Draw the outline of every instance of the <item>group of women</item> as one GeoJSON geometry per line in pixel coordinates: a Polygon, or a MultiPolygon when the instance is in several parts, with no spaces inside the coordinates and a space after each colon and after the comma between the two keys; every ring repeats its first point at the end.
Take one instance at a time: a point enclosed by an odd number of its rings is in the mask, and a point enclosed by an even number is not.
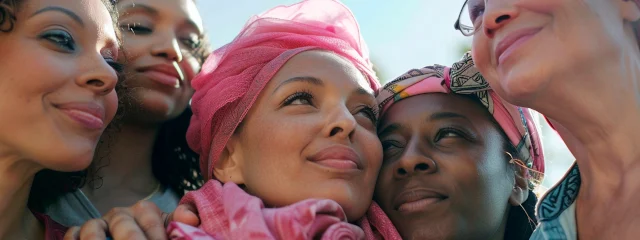
{"type": "Polygon", "coordinates": [[[354,15],[337,0],[308,0],[289,6],[280,6],[251,18],[233,41],[211,52],[204,36],[202,22],[193,0],[78,0],[0,0],[0,110],[6,113],[0,119],[0,213],[0,239],[63,239],[102,239],[109,237],[119,239],[634,239],[638,214],[633,205],[640,181],[635,171],[640,158],[633,136],[640,133],[640,97],[639,1],[623,0],[467,0],[454,27],[473,39],[472,50],[455,63],[415,68],[380,87],[354,15]],[[561,136],[577,160],[565,177],[539,200],[534,191],[544,172],[544,155],[536,123],[529,108],[541,113],[561,136]]]}

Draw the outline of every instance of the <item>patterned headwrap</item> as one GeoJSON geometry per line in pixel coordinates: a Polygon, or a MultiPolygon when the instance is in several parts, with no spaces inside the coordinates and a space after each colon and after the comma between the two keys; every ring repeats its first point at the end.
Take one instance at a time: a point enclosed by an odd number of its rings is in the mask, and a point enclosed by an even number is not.
{"type": "Polygon", "coordinates": [[[252,17],[233,41],[213,52],[204,64],[201,73],[191,82],[195,92],[192,102],[193,115],[187,134],[188,145],[200,156],[200,166],[205,180],[211,179],[214,166],[228,141],[255,101],[262,90],[277,72],[290,58],[304,51],[319,50],[330,51],[348,60],[366,76],[373,90],[378,90],[380,86],[369,59],[369,51],[360,33],[358,25],[351,11],[337,0],[307,0],[293,5],[276,7],[262,14],[252,17]]]}
{"type": "MultiPolygon", "coordinates": [[[[530,110],[512,105],[504,101],[495,94],[483,77],[475,67],[470,53],[465,53],[461,61],[454,63],[451,68],[439,65],[430,66],[420,69],[412,69],[384,86],[377,96],[381,111],[380,116],[383,116],[394,103],[416,95],[432,93],[445,93],[473,95],[482,103],[493,116],[518,152],[518,158],[530,169],[537,173],[544,173],[544,157],[538,131],[532,117],[530,110]]],[[[372,240],[384,239],[401,240],[400,236],[390,220],[378,205],[374,201],[364,217],[359,222],[360,227],[364,230],[366,240],[372,240]]],[[[532,180],[540,181],[541,174],[535,174],[532,180]]],[[[533,181],[529,184],[533,188],[533,181]]]]}
{"type": "Polygon", "coordinates": [[[403,99],[420,94],[433,93],[448,93],[474,95],[493,116],[517,151],[518,155],[513,157],[519,159],[530,169],[538,173],[544,173],[544,156],[541,142],[537,127],[529,109],[515,106],[508,103],[498,96],[490,87],[488,83],[475,66],[470,53],[466,52],[461,60],[453,64],[451,68],[438,65],[430,66],[420,69],[413,69],[384,86],[377,97],[381,111],[382,117],[391,105],[403,99]]]}

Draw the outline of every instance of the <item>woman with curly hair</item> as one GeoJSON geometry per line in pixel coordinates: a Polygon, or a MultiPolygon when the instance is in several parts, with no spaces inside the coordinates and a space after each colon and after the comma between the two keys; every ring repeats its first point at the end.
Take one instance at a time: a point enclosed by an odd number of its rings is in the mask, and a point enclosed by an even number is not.
{"type": "Polygon", "coordinates": [[[197,189],[202,183],[197,162],[198,156],[187,147],[185,135],[191,114],[188,104],[193,92],[190,81],[199,71],[202,63],[206,57],[208,49],[203,33],[202,21],[193,0],[119,0],[116,5],[121,15],[118,23],[123,35],[123,54],[121,60],[125,65],[127,96],[124,100],[124,113],[112,129],[108,130],[101,139],[92,165],[75,187],[81,188],[70,191],[57,191],[41,197],[41,206],[48,215],[65,226],[81,225],[88,220],[101,217],[114,207],[130,206],[141,200],[147,200],[154,203],[164,212],[172,212],[185,191],[197,189]]]}
{"type": "Polygon", "coordinates": [[[119,55],[119,43],[114,25],[116,16],[109,1],[81,0],[76,1],[58,0],[1,0],[0,5],[0,101],[0,109],[3,113],[0,119],[0,197],[0,212],[3,216],[0,222],[0,239],[60,239],[64,228],[58,225],[46,216],[28,209],[27,203],[36,173],[44,169],[66,172],[79,171],[88,167],[93,159],[95,149],[101,135],[116,114],[118,99],[115,91],[121,66],[116,62],[119,55]]]}

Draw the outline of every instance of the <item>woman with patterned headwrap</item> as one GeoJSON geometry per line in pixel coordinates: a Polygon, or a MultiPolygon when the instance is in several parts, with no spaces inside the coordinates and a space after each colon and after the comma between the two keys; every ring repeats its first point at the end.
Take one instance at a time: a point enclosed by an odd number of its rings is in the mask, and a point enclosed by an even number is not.
{"type": "Polygon", "coordinates": [[[381,111],[378,133],[383,146],[384,158],[374,197],[375,203],[368,213],[366,220],[370,224],[363,224],[366,233],[382,239],[437,239],[529,239],[537,221],[532,218],[537,197],[532,191],[541,180],[541,174],[544,170],[544,157],[537,128],[528,109],[517,107],[505,102],[493,92],[475,67],[470,54],[465,54],[462,60],[448,67],[438,65],[412,70],[385,85],[377,97],[381,111]],[[391,224],[396,226],[397,232],[393,231],[391,224]]]}

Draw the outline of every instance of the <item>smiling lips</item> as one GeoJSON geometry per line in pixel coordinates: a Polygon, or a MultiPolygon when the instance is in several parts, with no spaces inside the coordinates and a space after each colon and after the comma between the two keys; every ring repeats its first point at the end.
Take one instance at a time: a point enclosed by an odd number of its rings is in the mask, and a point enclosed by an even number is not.
{"type": "Polygon", "coordinates": [[[515,31],[509,34],[500,41],[495,48],[495,55],[498,61],[498,64],[502,64],[513,52],[539,32],[541,31],[541,28],[529,28],[515,31]]]}
{"type": "Polygon", "coordinates": [[[94,103],[68,103],[55,106],[59,109],[64,113],[71,119],[83,127],[88,129],[95,130],[102,130],[105,126],[105,109],[101,105],[94,103]]]}
{"type": "Polygon", "coordinates": [[[424,189],[413,189],[405,191],[396,197],[394,201],[394,209],[401,212],[411,212],[420,211],[425,209],[432,205],[441,201],[447,199],[447,197],[439,193],[430,190],[424,189]]]}
{"type": "Polygon", "coordinates": [[[318,152],[308,159],[311,161],[326,167],[342,170],[353,170],[360,169],[362,164],[360,158],[356,152],[352,149],[345,146],[338,145],[326,148],[318,152]]]}
{"type": "Polygon", "coordinates": [[[176,62],[173,62],[173,66],[168,64],[160,64],[141,68],[137,71],[144,74],[150,78],[150,79],[155,81],[163,85],[175,88],[180,88],[180,82],[184,81],[184,75],[181,70],[179,66],[176,62]]]}

